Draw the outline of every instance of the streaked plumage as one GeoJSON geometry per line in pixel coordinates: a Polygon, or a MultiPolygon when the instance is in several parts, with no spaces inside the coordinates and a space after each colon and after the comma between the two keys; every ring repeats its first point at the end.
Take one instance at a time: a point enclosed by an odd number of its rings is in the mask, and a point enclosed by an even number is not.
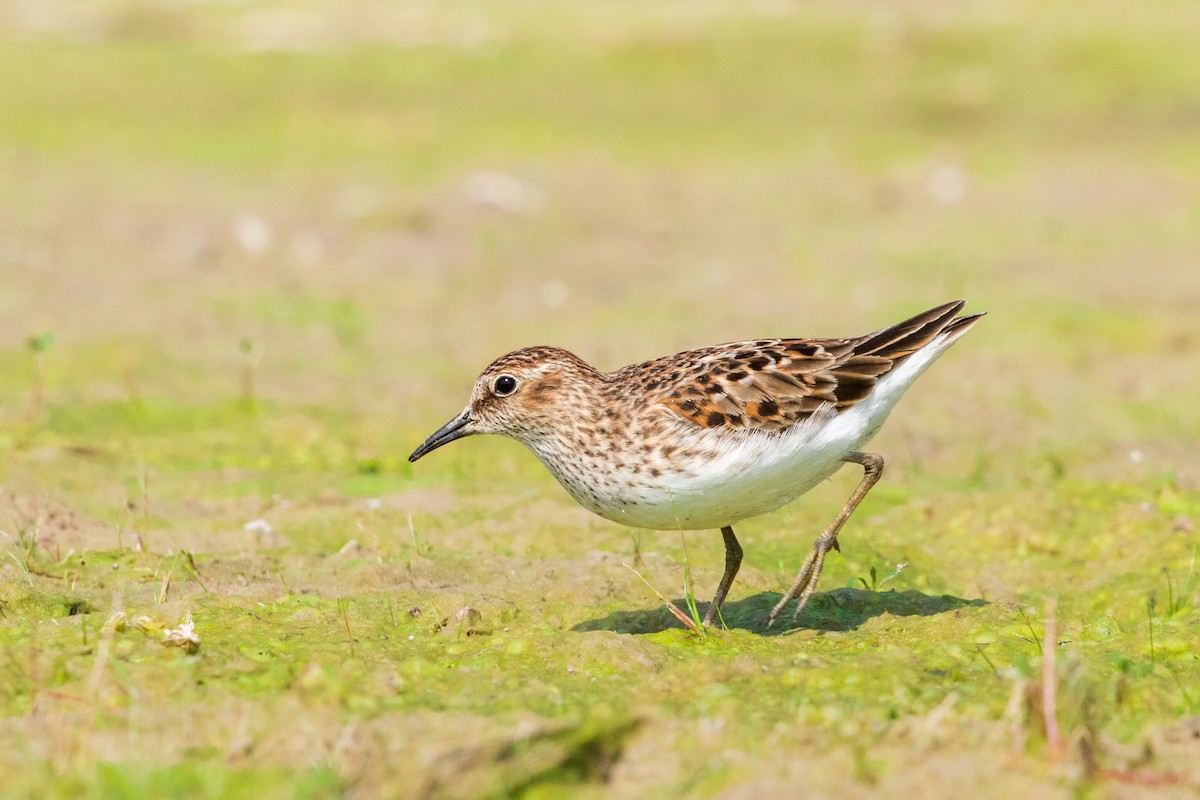
{"type": "MultiPolygon", "coordinates": [[[[566,350],[552,347],[528,347],[498,358],[478,377],[467,408],[411,454],[411,462],[451,440],[476,433],[495,433],[515,438],[527,446],[581,505],[599,515],[630,526],[666,530],[725,529],[729,554],[733,523],[783,506],[838,470],[848,459],[864,463],[872,485],[882,468],[882,459],[857,452],[878,430],[901,395],[928,366],[983,315],[957,316],[965,304],[958,300],[865,336],[835,339],[761,339],[697,349],[603,373],[566,350]]],[[[816,573],[799,590],[802,608],[819,575],[822,554],[809,556],[816,573]]],[[[814,550],[836,547],[837,529],[825,532],[814,550]]],[[[721,589],[727,589],[737,568],[729,558],[721,589]]],[[[858,492],[843,513],[847,518],[861,496],[858,492]]],[[[708,622],[725,595],[719,589],[708,622]]]]}

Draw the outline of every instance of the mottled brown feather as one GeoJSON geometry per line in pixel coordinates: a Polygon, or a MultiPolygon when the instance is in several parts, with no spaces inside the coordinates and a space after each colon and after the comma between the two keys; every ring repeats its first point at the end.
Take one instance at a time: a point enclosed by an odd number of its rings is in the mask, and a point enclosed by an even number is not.
{"type": "Polygon", "coordinates": [[[777,339],[740,342],[693,350],[651,362],[658,369],[648,370],[641,364],[638,371],[674,373],[679,378],[663,388],[656,400],[675,414],[702,427],[783,431],[827,406],[840,413],[868,397],[879,379],[943,333],[962,333],[982,315],[957,317],[965,303],[958,301],[934,308],[900,323],[857,338],[831,339],[777,339]]]}

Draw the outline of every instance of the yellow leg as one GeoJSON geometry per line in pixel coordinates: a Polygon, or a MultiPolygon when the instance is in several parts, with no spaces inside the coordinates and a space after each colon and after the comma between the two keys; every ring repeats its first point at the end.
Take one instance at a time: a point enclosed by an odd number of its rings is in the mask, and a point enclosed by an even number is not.
{"type": "Polygon", "coordinates": [[[844,461],[857,463],[863,466],[864,476],[838,515],[820,536],[815,540],[813,548],[803,564],[792,586],[774,607],[768,617],[768,626],[772,625],[783,609],[791,600],[799,598],[793,619],[797,618],[815,590],[821,574],[825,557],[829,549],[838,549],[837,539],[838,533],[862,500],[883,474],[884,459],[877,454],[850,452],[843,456],[844,461]]]}
{"type": "Polygon", "coordinates": [[[705,627],[712,625],[716,621],[719,610],[738,571],[742,560],[743,551],[730,526],[721,528],[726,550],[725,570],[712,601],[703,621],[705,627]]]}

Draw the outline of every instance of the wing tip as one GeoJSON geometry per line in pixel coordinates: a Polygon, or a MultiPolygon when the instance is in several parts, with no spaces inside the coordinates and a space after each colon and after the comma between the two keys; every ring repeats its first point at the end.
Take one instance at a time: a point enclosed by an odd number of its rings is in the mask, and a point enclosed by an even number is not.
{"type": "Polygon", "coordinates": [[[965,333],[987,314],[987,312],[978,312],[968,315],[955,317],[942,330],[943,335],[948,334],[955,338],[965,333]]]}

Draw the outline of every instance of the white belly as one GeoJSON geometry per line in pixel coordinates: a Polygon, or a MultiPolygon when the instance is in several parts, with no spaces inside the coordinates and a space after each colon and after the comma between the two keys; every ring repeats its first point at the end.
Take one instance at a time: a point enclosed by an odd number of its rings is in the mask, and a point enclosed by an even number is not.
{"type": "Polygon", "coordinates": [[[691,530],[719,528],[782,507],[837,471],[843,465],[842,456],[859,444],[861,437],[846,423],[851,420],[835,417],[823,425],[810,421],[786,433],[736,432],[692,428],[691,435],[698,439],[690,448],[713,453],[711,458],[678,463],[678,471],[666,472],[656,484],[631,487],[623,496],[613,495],[591,510],[611,520],[632,526],[666,530],[691,530]]]}

